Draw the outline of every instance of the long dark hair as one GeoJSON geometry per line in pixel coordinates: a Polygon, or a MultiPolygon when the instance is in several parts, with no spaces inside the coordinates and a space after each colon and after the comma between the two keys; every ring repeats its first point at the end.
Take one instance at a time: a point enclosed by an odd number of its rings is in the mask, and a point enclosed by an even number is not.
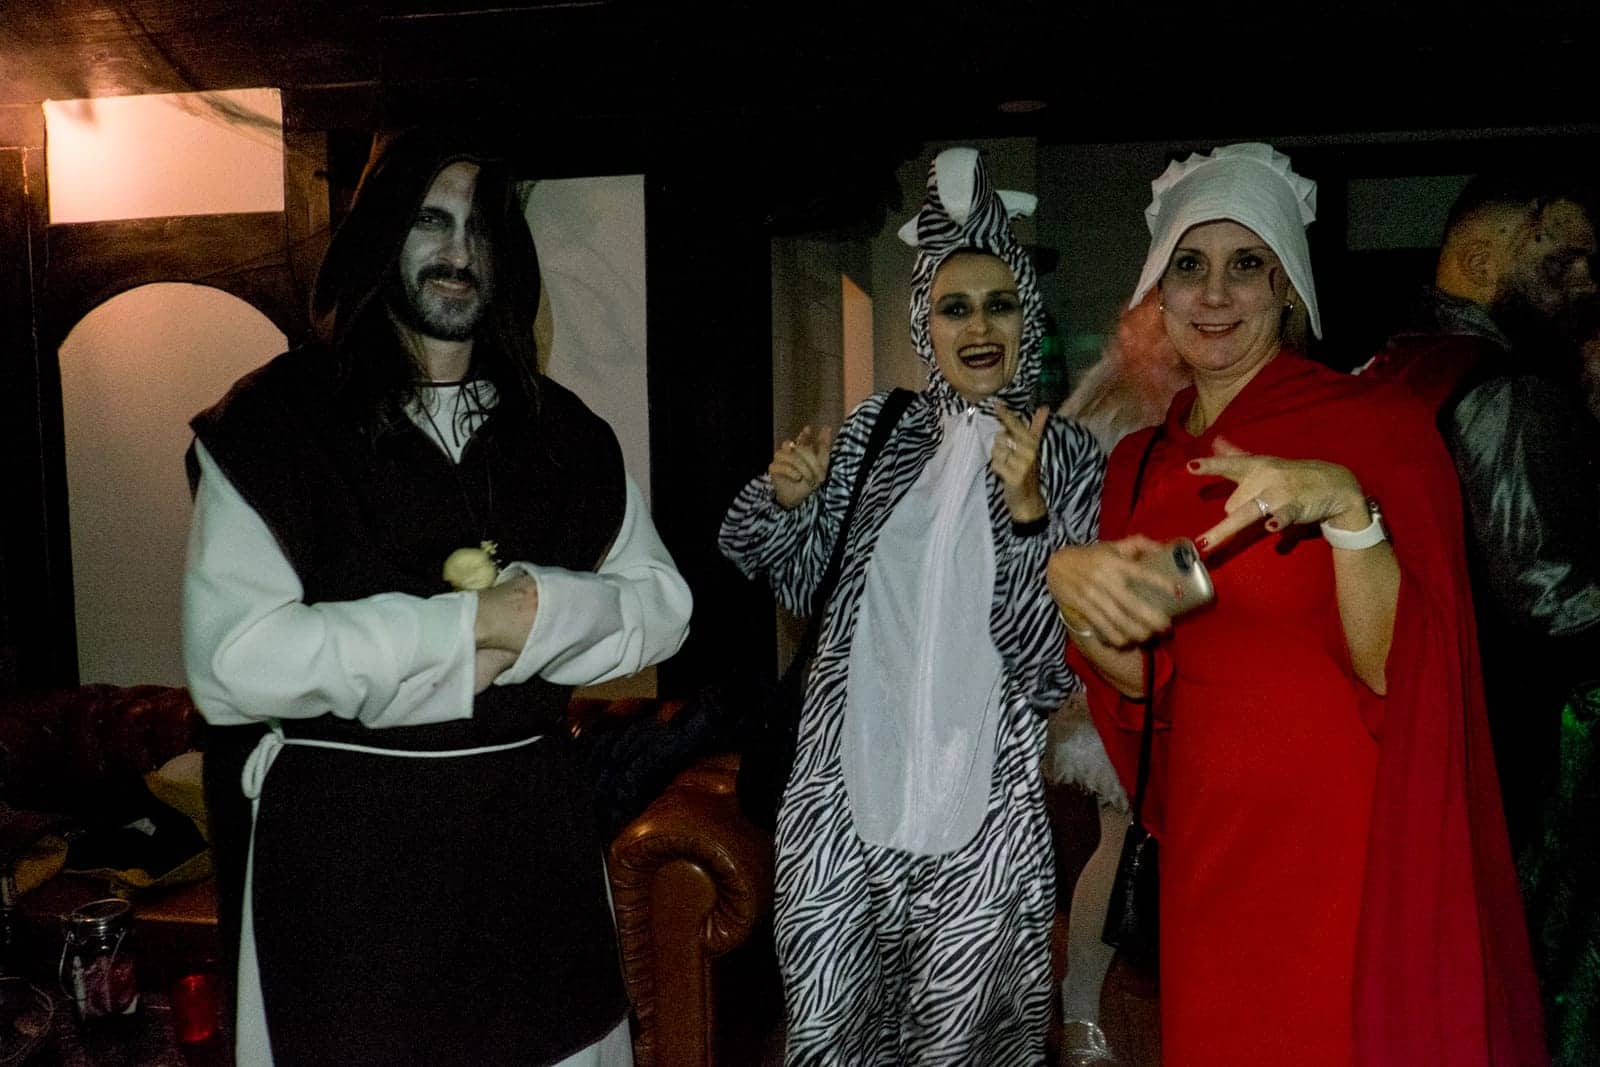
{"type": "Polygon", "coordinates": [[[460,141],[446,131],[415,129],[377,138],[349,215],[335,234],[313,292],[312,315],[335,360],[343,407],[374,437],[400,424],[406,403],[414,396],[422,369],[391,321],[388,302],[394,289],[399,254],[422,201],[439,173],[454,162],[470,162],[479,166],[474,205],[482,222],[493,262],[491,293],[475,331],[470,377],[492,383],[501,404],[538,409],[539,377],[534,327],[541,287],[538,258],[511,168],[501,155],[460,141]]]}

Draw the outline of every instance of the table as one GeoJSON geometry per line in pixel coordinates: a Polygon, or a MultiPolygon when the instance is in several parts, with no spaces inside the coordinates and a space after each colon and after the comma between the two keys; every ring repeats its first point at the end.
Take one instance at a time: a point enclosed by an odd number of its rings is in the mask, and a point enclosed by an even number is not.
{"type": "Polygon", "coordinates": [[[133,1017],[84,1025],[79,1022],[70,999],[56,994],[57,1010],[50,1040],[28,1063],[28,1067],[233,1067],[231,1036],[223,1032],[206,1043],[180,1046],[174,1038],[169,1000],[164,993],[143,993],[139,1010],[133,1017]]]}
{"type": "Polygon", "coordinates": [[[19,905],[28,938],[26,977],[55,998],[56,1010],[50,1041],[28,1062],[28,1067],[233,1067],[231,1034],[225,1032],[205,1043],[187,1046],[175,1042],[168,991],[174,981],[189,970],[216,959],[216,890],[211,878],[135,901],[135,933],[141,994],[139,1011],[127,1019],[97,1020],[86,1027],[78,1021],[72,1000],[58,987],[57,972],[61,949],[61,918],[85,902],[114,894],[105,882],[84,876],[58,875],[22,898],[19,905]]]}

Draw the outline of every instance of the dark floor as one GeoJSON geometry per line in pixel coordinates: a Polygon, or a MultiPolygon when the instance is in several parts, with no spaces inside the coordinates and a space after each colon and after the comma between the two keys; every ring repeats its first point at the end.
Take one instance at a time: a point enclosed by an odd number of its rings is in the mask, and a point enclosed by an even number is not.
{"type": "MultiPolygon", "coordinates": [[[[1113,963],[1101,992],[1101,1024],[1120,1067],[1159,1067],[1162,1058],[1156,980],[1118,957],[1113,963]]],[[[1074,786],[1047,786],[1047,800],[1056,850],[1058,915],[1052,935],[1052,958],[1058,983],[1065,970],[1066,913],[1077,876],[1099,843],[1099,813],[1094,797],[1074,786]]],[[[1051,1063],[1058,1062],[1058,1050],[1053,1046],[1059,1034],[1058,1025],[1051,1028],[1051,1063]]]]}

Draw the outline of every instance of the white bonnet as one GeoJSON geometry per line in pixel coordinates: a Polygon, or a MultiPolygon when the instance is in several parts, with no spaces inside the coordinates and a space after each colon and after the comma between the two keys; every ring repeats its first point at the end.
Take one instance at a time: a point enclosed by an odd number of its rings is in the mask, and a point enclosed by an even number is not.
{"type": "Polygon", "coordinates": [[[1313,334],[1322,337],[1320,317],[1304,228],[1315,218],[1316,183],[1293,172],[1289,158],[1263,143],[1241,143],[1216,148],[1209,154],[1195,153],[1183,162],[1173,162],[1152,185],[1153,198],[1145,213],[1151,236],[1150,248],[1130,306],[1136,306],[1163,276],[1180,236],[1199,223],[1223,220],[1234,221],[1252,230],[1277,255],[1306,308],[1313,334]]]}

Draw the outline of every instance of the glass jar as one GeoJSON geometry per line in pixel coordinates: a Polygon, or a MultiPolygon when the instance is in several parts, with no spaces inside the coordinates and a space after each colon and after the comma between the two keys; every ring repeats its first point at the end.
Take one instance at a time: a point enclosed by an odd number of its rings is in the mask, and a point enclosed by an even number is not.
{"type": "Polygon", "coordinates": [[[107,898],[85,904],[74,910],[65,922],[63,952],[58,971],[63,990],[73,999],[81,1019],[86,1021],[132,1015],[138,1010],[139,996],[132,930],[132,907],[129,901],[119,898],[107,898]]]}

